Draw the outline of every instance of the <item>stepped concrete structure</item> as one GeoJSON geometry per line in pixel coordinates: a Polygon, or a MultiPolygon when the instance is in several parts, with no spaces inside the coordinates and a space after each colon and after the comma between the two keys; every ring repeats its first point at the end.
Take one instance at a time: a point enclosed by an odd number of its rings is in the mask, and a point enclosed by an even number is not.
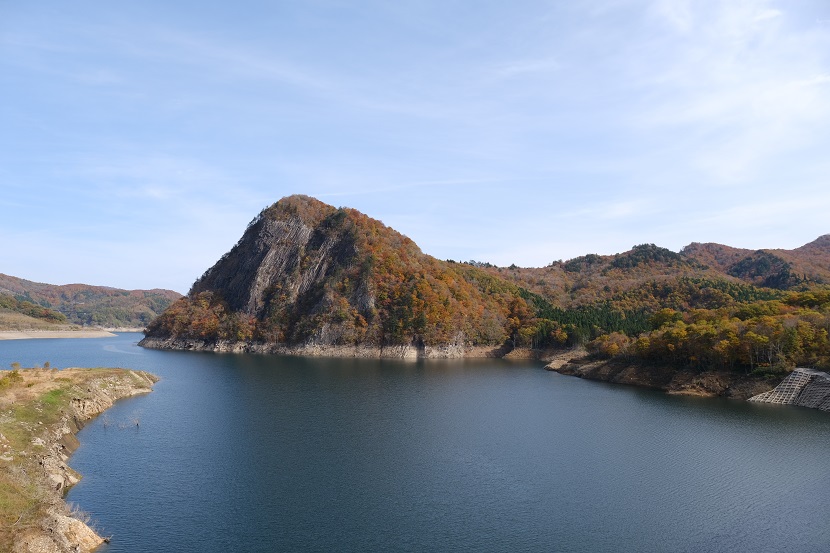
{"type": "Polygon", "coordinates": [[[796,368],[777,387],[770,391],[752,397],[747,401],[767,403],[795,405],[818,409],[825,411],[830,411],[830,374],[812,369],[796,368]]]}

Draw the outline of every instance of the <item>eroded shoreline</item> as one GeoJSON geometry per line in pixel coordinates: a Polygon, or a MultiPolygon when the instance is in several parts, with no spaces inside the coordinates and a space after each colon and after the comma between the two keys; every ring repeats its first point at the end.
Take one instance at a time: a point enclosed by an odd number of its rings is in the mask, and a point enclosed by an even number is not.
{"type": "Polygon", "coordinates": [[[583,348],[540,350],[526,348],[488,347],[475,347],[459,343],[419,348],[413,345],[375,346],[359,345],[355,346],[311,344],[290,345],[255,342],[216,341],[187,338],[163,338],[147,336],[137,344],[145,348],[178,351],[200,351],[222,353],[249,353],[320,357],[412,360],[425,359],[497,358],[534,360],[548,363],[545,369],[565,375],[588,379],[655,389],[671,394],[711,397],[726,397],[743,400],[774,388],[781,377],[760,378],[736,373],[710,371],[702,372],[677,369],[668,369],[664,366],[614,360],[593,360],[583,348]]]}
{"type": "Polygon", "coordinates": [[[16,553],[91,552],[103,543],[104,539],[71,512],[64,500],[65,492],[82,477],[66,463],[79,444],[76,435],[85,423],[110,407],[120,399],[150,392],[158,378],[150,373],[125,369],[36,369],[0,372],[0,480],[0,512],[3,518],[0,539],[0,549],[16,553]]]}
{"type": "Polygon", "coordinates": [[[137,344],[144,348],[177,351],[204,351],[222,353],[254,353],[317,357],[381,359],[455,359],[464,358],[499,358],[507,356],[512,350],[503,347],[491,346],[468,346],[458,343],[450,343],[437,346],[391,345],[386,346],[309,344],[291,345],[256,342],[243,342],[220,340],[213,341],[187,338],[160,338],[147,336],[137,344]]]}
{"type": "Polygon", "coordinates": [[[685,395],[705,397],[723,397],[744,400],[772,389],[781,381],[780,377],[761,378],[737,373],[718,372],[714,371],[668,370],[663,366],[634,362],[625,362],[617,360],[591,360],[587,358],[574,358],[561,363],[550,363],[545,369],[565,375],[617,384],[623,384],[663,391],[668,394],[685,395]]]}

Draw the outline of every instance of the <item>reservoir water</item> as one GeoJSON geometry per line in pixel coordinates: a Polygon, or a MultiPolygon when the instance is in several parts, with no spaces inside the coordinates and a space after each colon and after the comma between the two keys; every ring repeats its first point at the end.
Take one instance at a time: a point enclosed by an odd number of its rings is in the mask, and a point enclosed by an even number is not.
{"type": "Polygon", "coordinates": [[[81,446],[69,461],[85,478],[67,494],[112,541],[101,552],[453,551],[666,552],[830,552],[830,414],[801,408],[751,404],[727,400],[675,397],[641,389],[590,382],[545,371],[539,363],[496,360],[398,362],[152,351],[135,346],[141,334],[122,334],[112,339],[0,341],[0,361],[5,369],[15,360],[25,366],[121,366],[151,371],[162,378],[152,394],[121,401],[80,431],[81,446]]]}

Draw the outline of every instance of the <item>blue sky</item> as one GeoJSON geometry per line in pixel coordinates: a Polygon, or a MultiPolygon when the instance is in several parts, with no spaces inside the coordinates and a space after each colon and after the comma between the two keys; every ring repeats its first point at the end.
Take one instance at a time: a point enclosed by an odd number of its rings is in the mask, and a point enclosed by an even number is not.
{"type": "Polygon", "coordinates": [[[594,1],[314,0],[212,2],[0,0],[0,233],[3,253],[0,272],[55,285],[76,282],[131,288],[170,288],[182,292],[238,240],[248,222],[262,209],[288,194],[306,193],[333,205],[354,207],[401,231],[437,258],[535,266],[588,253],[612,254],[651,242],[677,251],[690,242],[718,242],[745,248],[794,248],[830,232],[830,9],[826,0],[598,0],[594,1]]]}

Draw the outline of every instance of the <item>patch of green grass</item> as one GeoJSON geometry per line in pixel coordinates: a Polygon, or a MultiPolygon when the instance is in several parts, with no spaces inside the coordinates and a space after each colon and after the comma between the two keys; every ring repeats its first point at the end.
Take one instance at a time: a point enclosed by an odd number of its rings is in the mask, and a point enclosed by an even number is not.
{"type": "Polygon", "coordinates": [[[43,490],[39,490],[35,485],[22,483],[19,478],[9,472],[0,472],[0,551],[11,551],[14,540],[14,533],[37,525],[46,513],[47,505],[42,502],[43,490]]]}
{"type": "Polygon", "coordinates": [[[14,406],[12,412],[14,423],[0,424],[0,430],[6,437],[14,449],[25,449],[33,436],[33,430],[43,425],[49,425],[57,422],[61,416],[61,412],[67,405],[71,397],[66,389],[55,389],[45,393],[36,400],[14,406]]]}
{"type": "Polygon", "coordinates": [[[0,426],[0,431],[6,438],[9,444],[15,452],[27,448],[31,438],[26,439],[31,434],[25,429],[20,427],[20,425],[4,424],[0,426]]]}
{"type": "Polygon", "coordinates": [[[34,407],[39,413],[38,421],[46,425],[56,422],[60,419],[62,412],[68,405],[71,400],[71,395],[68,390],[64,388],[60,388],[46,392],[34,403],[34,407]]]}
{"type": "Polygon", "coordinates": [[[63,389],[56,389],[45,393],[41,397],[41,402],[48,405],[52,406],[56,406],[65,401],[64,399],[63,399],[67,391],[63,389]]]}
{"type": "Polygon", "coordinates": [[[32,498],[33,490],[21,485],[17,482],[9,475],[4,474],[0,479],[0,512],[3,516],[1,523],[5,523],[4,526],[9,526],[13,524],[17,518],[34,504],[34,500],[32,498]]]}

